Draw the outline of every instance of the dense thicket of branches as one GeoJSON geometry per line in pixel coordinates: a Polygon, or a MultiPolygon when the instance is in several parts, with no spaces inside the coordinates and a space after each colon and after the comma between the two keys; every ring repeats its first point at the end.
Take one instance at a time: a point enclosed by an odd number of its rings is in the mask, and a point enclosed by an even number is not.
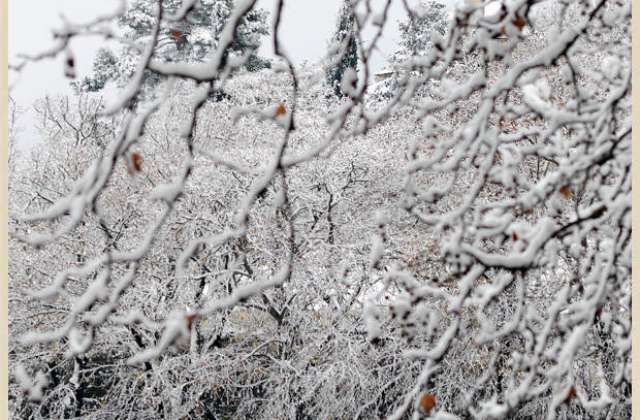
{"type": "MultiPolygon", "coordinates": [[[[245,68],[252,55],[234,50],[238,29],[255,8],[255,0],[235,1],[211,50],[200,60],[168,60],[158,52],[170,22],[188,21],[199,1],[150,2],[147,36],[121,91],[110,101],[79,89],[74,97],[44,98],[35,105],[44,142],[28,156],[12,153],[10,188],[10,405],[14,418],[226,418],[243,419],[432,418],[445,419],[630,418],[631,378],[631,125],[630,0],[565,1],[513,0],[485,15],[484,4],[465,4],[444,19],[440,8],[426,3],[415,9],[406,1],[407,20],[391,78],[373,84],[370,59],[388,21],[389,0],[375,6],[366,0],[354,2],[360,74],[357,82],[340,84],[344,97],[336,98],[324,72],[339,59],[316,65],[294,66],[284,52],[279,22],[287,1],[276,0],[270,37],[277,58],[272,67],[251,73],[245,68]]],[[[128,14],[124,1],[121,9],[82,25],[65,25],[56,32],[56,46],[13,65],[14,72],[36,60],[69,52],[70,39],[90,34],[119,39],[106,25],[128,14]]]]}

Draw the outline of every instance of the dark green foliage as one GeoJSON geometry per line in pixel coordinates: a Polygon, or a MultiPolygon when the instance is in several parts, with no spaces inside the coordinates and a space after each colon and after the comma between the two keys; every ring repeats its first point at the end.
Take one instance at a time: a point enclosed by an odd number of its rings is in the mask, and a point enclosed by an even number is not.
{"type": "Polygon", "coordinates": [[[345,0],[339,14],[337,29],[332,39],[331,50],[332,52],[336,51],[337,56],[330,55],[330,63],[326,73],[327,84],[331,86],[336,96],[340,97],[344,96],[341,86],[342,80],[347,69],[353,69],[357,74],[358,66],[358,54],[356,38],[355,17],[354,9],[350,0],[345,0]]]}
{"type": "Polygon", "coordinates": [[[415,15],[399,25],[401,50],[402,55],[407,57],[424,55],[432,44],[431,35],[433,30],[443,36],[447,29],[446,6],[442,3],[435,1],[421,2],[421,4],[415,15]]]}
{"type": "Polygon", "coordinates": [[[110,75],[113,75],[117,70],[118,61],[117,59],[111,50],[102,47],[97,54],[93,64],[93,77],[85,77],[81,84],[87,91],[94,92],[103,89],[110,75]]]}
{"type": "MultiPolygon", "coordinates": [[[[195,62],[203,61],[211,50],[217,48],[220,35],[234,8],[234,0],[200,0],[182,21],[175,22],[167,20],[163,22],[154,57],[166,61],[195,62]]],[[[77,88],[83,91],[100,91],[110,79],[122,85],[134,74],[137,63],[138,51],[134,48],[126,46],[117,54],[107,49],[100,50],[96,58],[92,75],[83,79],[77,88]]],[[[248,56],[244,67],[251,72],[270,67],[270,62],[266,59],[258,56],[256,51],[260,48],[261,37],[268,34],[267,12],[259,9],[250,12],[242,19],[228,53],[237,56],[248,56]]],[[[134,42],[146,42],[155,24],[155,14],[154,9],[156,2],[151,0],[137,0],[132,2],[128,10],[118,22],[126,38],[134,42]]],[[[164,17],[169,16],[179,11],[182,4],[182,0],[163,0],[164,17]]],[[[146,80],[146,86],[151,87],[157,84],[160,78],[149,75],[146,80]]]]}

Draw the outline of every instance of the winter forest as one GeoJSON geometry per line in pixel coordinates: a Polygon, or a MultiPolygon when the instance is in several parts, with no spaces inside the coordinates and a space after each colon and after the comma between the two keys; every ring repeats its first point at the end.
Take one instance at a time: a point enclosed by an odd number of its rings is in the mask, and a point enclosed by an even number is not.
{"type": "Polygon", "coordinates": [[[340,0],[324,55],[313,62],[294,63],[283,40],[281,17],[292,0],[273,0],[272,8],[260,8],[255,0],[122,0],[114,10],[84,22],[61,21],[42,51],[10,61],[10,72],[19,73],[37,62],[61,56],[70,87],[68,95],[44,96],[31,107],[42,141],[27,152],[16,146],[22,107],[9,100],[9,406],[12,419],[443,419],[631,419],[631,0],[520,0],[440,2],[436,0],[340,0]],[[397,45],[382,72],[370,63],[390,19],[392,3],[404,9],[397,45]],[[78,72],[72,40],[87,36],[102,37],[91,72],[78,72]],[[274,57],[260,54],[262,44],[273,48],[274,57]]]}

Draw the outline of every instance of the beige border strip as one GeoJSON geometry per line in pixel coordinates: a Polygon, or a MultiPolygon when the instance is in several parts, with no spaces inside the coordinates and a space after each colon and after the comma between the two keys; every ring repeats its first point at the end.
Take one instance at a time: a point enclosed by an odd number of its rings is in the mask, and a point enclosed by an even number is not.
{"type": "Polygon", "coordinates": [[[0,0],[0,91],[2,98],[0,102],[0,126],[2,142],[0,148],[0,158],[2,162],[0,173],[0,218],[1,222],[0,235],[0,273],[2,274],[0,284],[0,317],[2,324],[0,331],[0,368],[2,372],[0,376],[0,418],[8,418],[8,308],[8,223],[7,194],[8,130],[8,4],[8,0],[0,0]]]}

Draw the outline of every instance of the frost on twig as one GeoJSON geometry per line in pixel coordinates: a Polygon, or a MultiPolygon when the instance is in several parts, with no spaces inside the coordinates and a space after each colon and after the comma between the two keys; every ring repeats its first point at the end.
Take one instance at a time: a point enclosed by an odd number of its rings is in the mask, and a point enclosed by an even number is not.
{"type": "MultiPolygon", "coordinates": [[[[628,418],[630,412],[631,126],[630,1],[509,1],[489,13],[481,4],[469,1],[447,14],[438,4],[397,2],[407,13],[399,47],[385,72],[374,74],[374,59],[394,2],[345,1],[343,21],[322,64],[296,64],[288,54],[281,20],[290,1],[274,2],[270,39],[276,56],[269,66],[251,67],[267,22],[254,0],[140,1],[84,24],[65,23],[51,49],[19,61],[11,70],[22,71],[29,63],[58,55],[78,56],[69,50],[72,39],[97,33],[120,40],[130,54],[115,60],[106,52],[97,58],[98,73],[118,68],[118,95],[105,106],[93,88],[116,89],[99,74],[78,87],[72,100],[45,98],[36,107],[45,144],[12,173],[10,204],[11,358],[14,371],[11,393],[13,414],[27,418],[55,418],[103,416],[158,418],[484,418],[628,418]],[[118,20],[134,26],[117,38],[101,25],[118,20]]],[[[81,77],[67,60],[66,74],[81,77]]]]}

